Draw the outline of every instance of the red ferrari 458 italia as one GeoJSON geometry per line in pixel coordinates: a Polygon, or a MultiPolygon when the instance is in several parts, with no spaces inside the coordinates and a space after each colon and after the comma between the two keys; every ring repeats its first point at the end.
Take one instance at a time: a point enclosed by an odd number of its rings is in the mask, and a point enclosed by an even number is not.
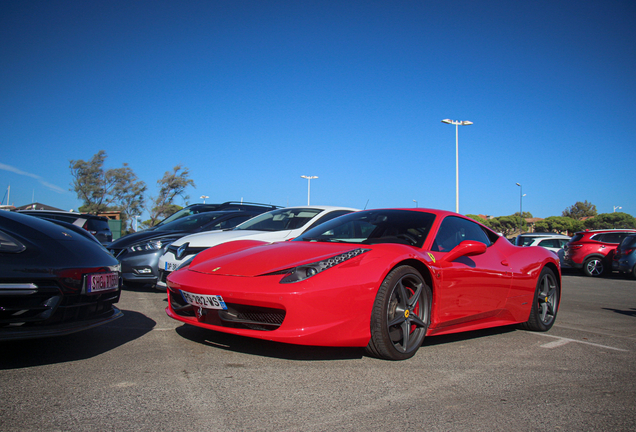
{"type": "Polygon", "coordinates": [[[203,251],[168,278],[168,316],[185,323],[217,331],[281,342],[306,345],[365,347],[368,354],[384,359],[399,360],[413,357],[425,337],[520,323],[527,330],[546,331],[553,326],[559,306],[561,287],[561,273],[559,261],[555,254],[541,247],[518,247],[481,224],[453,212],[421,209],[386,209],[355,212],[322,224],[291,241],[273,243],[245,240],[226,243],[203,251]]]}

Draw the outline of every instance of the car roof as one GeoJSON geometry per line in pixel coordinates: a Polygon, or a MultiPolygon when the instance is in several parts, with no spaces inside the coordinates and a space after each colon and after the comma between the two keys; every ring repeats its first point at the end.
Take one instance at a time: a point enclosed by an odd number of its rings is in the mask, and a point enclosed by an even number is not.
{"type": "Polygon", "coordinates": [[[536,232],[538,233],[523,233],[518,236],[521,237],[553,237],[557,236],[566,237],[570,237],[562,234],[554,233],[536,232]]]}
{"type": "Polygon", "coordinates": [[[108,217],[91,214],[75,212],[66,211],[44,210],[30,210],[17,210],[14,212],[23,214],[34,215],[65,215],[74,216],[78,218],[93,218],[108,219],[108,217]]]}

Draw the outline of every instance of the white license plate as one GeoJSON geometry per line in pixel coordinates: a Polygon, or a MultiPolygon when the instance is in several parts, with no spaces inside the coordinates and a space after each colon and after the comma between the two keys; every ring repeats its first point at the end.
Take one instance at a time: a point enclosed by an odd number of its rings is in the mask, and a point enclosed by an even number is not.
{"type": "Polygon", "coordinates": [[[99,273],[91,274],[87,275],[86,280],[86,292],[91,293],[102,292],[116,290],[119,288],[119,273],[113,272],[111,273],[99,273]]]}
{"type": "Polygon", "coordinates": [[[195,306],[207,309],[216,309],[227,310],[227,306],[220,295],[213,295],[195,294],[184,291],[181,291],[182,296],[186,302],[194,306],[195,306]]]}
{"type": "Polygon", "coordinates": [[[175,270],[179,267],[180,263],[165,262],[165,270],[170,272],[175,270]]]}

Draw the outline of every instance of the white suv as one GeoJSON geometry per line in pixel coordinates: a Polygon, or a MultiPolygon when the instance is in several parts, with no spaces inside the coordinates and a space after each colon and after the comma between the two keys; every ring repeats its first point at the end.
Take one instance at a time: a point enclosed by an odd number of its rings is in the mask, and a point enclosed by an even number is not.
{"type": "Polygon", "coordinates": [[[569,236],[560,234],[550,233],[524,233],[516,237],[515,244],[518,246],[540,246],[552,251],[553,252],[558,255],[562,267],[568,267],[564,261],[564,246],[572,239],[569,236]]]}
{"type": "Polygon", "coordinates": [[[210,247],[234,240],[259,240],[270,242],[289,240],[318,225],[342,215],[357,211],[357,209],[341,207],[323,206],[309,206],[307,207],[290,207],[271,211],[255,217],[228,231],[219,231],[205,232],[189,235],[181,238],[172,243],[160,258],[158,266],[159,276],[157,283],[157,288],[166,289],[166,279],[169,274],[200,252],[210,247]]]}

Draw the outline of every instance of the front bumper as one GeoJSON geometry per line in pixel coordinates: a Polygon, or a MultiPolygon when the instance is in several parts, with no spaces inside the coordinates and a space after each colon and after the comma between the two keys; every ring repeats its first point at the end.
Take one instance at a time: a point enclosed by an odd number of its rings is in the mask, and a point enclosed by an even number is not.
{"type": "Polygon", "coordinates": [[[370,339],[370,317],[376,290],[374,284],[343,285],[342,279],[336,280],[319,275],[305,281],[293,284],[279,284],[281,276],[241,277],[217,275],[206,275],[187,270],[182,270],[171,275],[168,285],[168,306],[165,311],[170,317],[188,324],[221,332],[285,343],[318,346],[365,347],[370,339]],[[196,294],[220,295],[228,307],[227,311],[198,308],[187,303],[182,295],[181,290],[196,294]]]}

